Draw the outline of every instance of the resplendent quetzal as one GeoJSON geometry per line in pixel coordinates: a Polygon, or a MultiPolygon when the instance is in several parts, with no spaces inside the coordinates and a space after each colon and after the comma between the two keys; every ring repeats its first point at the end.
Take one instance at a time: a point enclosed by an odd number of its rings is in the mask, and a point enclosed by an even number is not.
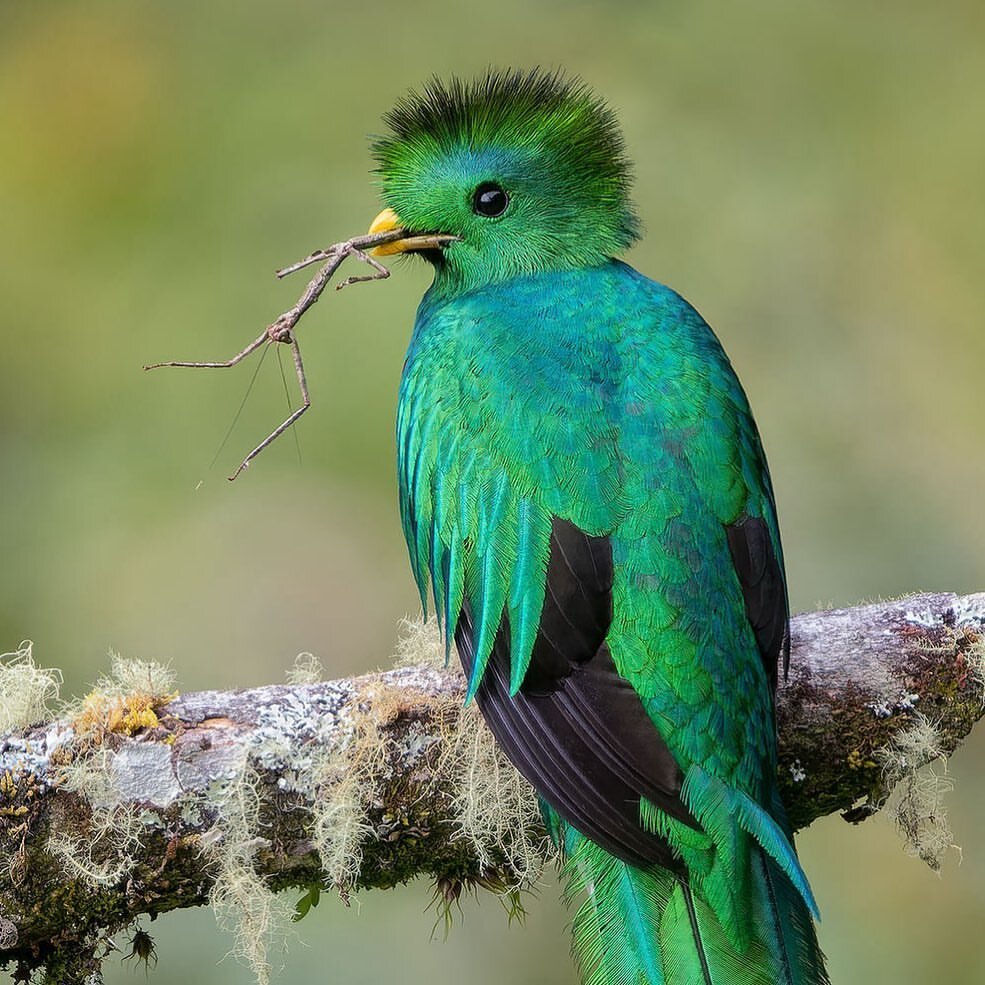
{"type": "Polygon", "coordinates": [[[641,234],[629,196],[629,169],[614,114],[580,82],[536,71],[492,73],[473,83],[434,81],[396,104],[374,148],[386,206],[370,231],[405,228],[408,235],[378,253],[418,252],[434,267],[434,281],[421,302],[401,381],[397,428],[401,517],[422,601],[429,585],[447,638],[454,638],[474,697],[504,751],[536,788],[564,853],[571,889],[585,897],[573,921],[574,948],[588,985],[796,985],[828,982],[810,914],[817,911],[777,792],[774,696],[779,664],[788,660],[788,603],[773,495],[761,443],[742,389],[713,331],[684,299],[615,258],[641,234]],[[458,238],[444,247],[434,233],[458,238]]]}

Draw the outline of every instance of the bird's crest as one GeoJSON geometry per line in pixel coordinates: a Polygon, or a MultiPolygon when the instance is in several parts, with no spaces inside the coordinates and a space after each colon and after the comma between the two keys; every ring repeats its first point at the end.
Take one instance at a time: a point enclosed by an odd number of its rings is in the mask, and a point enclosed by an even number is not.
{"type": "Polygon", "coordinates": [[[631,175],[618,122],[613,111],[580,80],[535,68],[529,71],[492,70],[478,80],[432,79],[419,91],[410,91],[383,118],[391,133],[377,138],[372,145],[386,203],[413,229],[433,226],[477,245],[486,232],[469,237],[471,219],[456,212],[484,179],[506,189],[524,215],[481,259],[486,273],[510,272],[595,263],[621,252],[640,237],[639,224],[629,199],[631,175]],[[524,235],[531,249],[511,238],[524,235]]]}

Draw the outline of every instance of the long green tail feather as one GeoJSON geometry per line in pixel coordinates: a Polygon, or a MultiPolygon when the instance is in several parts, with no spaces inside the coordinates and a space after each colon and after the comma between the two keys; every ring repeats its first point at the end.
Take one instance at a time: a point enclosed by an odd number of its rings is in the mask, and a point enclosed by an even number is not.
{"type": "Polygon", "coordinates": [[[783,871],[800,894],[811,913],[819,919],[818,908],[789,836],[768,812],[743,792],[729,786],[696,765],[691,765],[686,774],[682,797],[717,844],[728,842],[734,844],[740,829],[753,838],[783,871]]]}
{"type": "Polygon", "coordinates": [[[661,985],[665,982],[657,929],[673,888],[673,878],[663,870],[642,871],[625,864],[580,835],[570,836],[572,832],[568,829],[569,856],[566,867],[569,877],[565,896],[568,902],[581,893],[585,894],[573,921],[573,951],[581,969],[584,985],[661,985]]]}
{"type": "Polygon", "coordinates": [[[584,893],[573,922],[573,947],[585,985],[829,985],[810,914],[804,900],[778,864],[758,847],[752,847],[751,900],[752,939],[743,953],[737,950],[709,904],[673,873],[661,868],[638,869],[619,860],[568,828],[566,843],[567,850],[568,900],[584,893]]]}

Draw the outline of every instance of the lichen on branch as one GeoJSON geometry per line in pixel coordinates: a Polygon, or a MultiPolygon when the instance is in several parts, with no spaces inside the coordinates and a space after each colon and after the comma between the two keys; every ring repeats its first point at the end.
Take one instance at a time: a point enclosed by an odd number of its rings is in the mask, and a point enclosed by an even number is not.
{"type": "MultiPolygon", "coordinates": [[[[533,792],[499,752],[474,707],[464,708],[462,675],[444,667],[444,649],[432,625],[405,626],[399,667],[352,680],[313,682],[317,662],[307,654],[294,669],[290,685],[174,696],[173,683],[159,666],[119,660],[88,696],[51,717],[59,676],[36,667],[28,646],[0,660],[0,711],[9,733],[0,739],[0,962],[25,979],[36,970],[53,982],[83,981],[99,969],[109,936],[132,929],[138,917],[211,901],[222,921],[238,929],[241,954],[265,981],[267,948],[297,896],[276,898],[286,887],[301,887],[301,913],[328,887],[346,899],[356,889],[386,888],[423,874],[434,880],[438,901],[450,902],[469,885],[494,889],[514,905],[518,887],[532,884],[550,853],[533,792]]],[[[794,617],[791,675],[778,692],[781,785],[791,818],[798,828],[834,810],[857,822],[880,808],[895,785],[900,790],[892,810],[913,851],[935,865],[951,841],[939,799],[948,781],[915,772],[927,762],[949,756],[983,713],[985,597],[936,594],[794,617]]]]}

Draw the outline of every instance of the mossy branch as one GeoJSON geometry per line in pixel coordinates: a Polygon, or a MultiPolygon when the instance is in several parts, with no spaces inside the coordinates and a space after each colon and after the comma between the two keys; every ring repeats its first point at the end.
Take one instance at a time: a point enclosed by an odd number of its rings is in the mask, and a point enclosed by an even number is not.
{"type": "MultiPolygon", "coordinates": [[[[442,666],[443,650],[431,626],[409,626],[403,661],[414,665],[350,680],[174,696],[154,666],[122,663],[89,697],[54,721],[16,729],[0,739],[0,962],[25,979],[38,968],[48,981],[82,981],[97,973],[111,937],[141,916],[210,902],[239,929],[242,951],[264,979],[264,946],[271,929],[273,892],[293,885],[308,889],[301,909],[316,902],[319,885],[339,890],[386,888],[422,874],[434,880],[439,898],[452,899],[469,883],[508,892],[533,880],[549,853],[532,791],[499,754],[474,709],[462,709],[463,678],[442,666]]],[[[939,785],[915,774],[920,765],[951,754],[985,710],[985,595],[923,594],[894,601],[795,616],[790,677],[779,689],[780,777],[790,817],[798,828],[834,810],[857,822],[881,807],[897,784],[896,815],[914,850],[935,865],[950,839],[939,806],[939,785]]],[[[58,681],[23,652],[0,664],[0,728],[38,714],[58,681]]]]}

